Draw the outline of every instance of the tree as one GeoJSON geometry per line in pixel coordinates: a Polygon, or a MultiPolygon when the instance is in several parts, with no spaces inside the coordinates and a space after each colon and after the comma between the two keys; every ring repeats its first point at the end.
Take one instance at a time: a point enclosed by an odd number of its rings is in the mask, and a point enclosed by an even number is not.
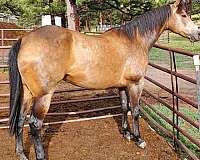
{"type": "MultiPolygon", "coordinates": [[[[62,16],[63,25],[66,21],[66,14],[69,19],[68,24],[70,29],[75,29],[75,23],[79,24],[79,20],[80,18],[81,25],[84,26],[87,24],[89,30],[89,26],[96,26],[99,22],[103,22],[105,24],[121,24],[122,21],[129,21],[135,16],[142,14],[142,13],[169,2],[174,0],[0,0],[0,12],[5,12],[17,16],[19,25],[26,26],[38,25],[41,24],[41,16],[46,14],[50,14],[53,16],[62,16]],[[100,15],[102,16],[100,21],[100,15]],[[67,10],[67,6],[69,7],[67,10]]],[[[199,9],[200,5],[199,0],[195,0],[198,1],[193,5],[194,7],[193,13],[199,13],[199,9]]]]}
{"type": "Polygon", "coordinates": [[[65,15],[66,9],[66,7],[65,0],[26,0],[0,0],[0,12],[2,12],[14,15],[18,18],[18,21],[19,25],[24,26],[30,26],[37,25],[41,24],[41,16],[47,14],[61,16],[65,15]]]}
{"type": "Polygon", "coordinates": [[[82,0],[77,3],[78,5],[79,15],[83,26],[86,22],[87,18],[92,19],[91,25],[97,25],[98,23],[103,21],[104,24],[120,24],[125,21],[130,21],[134,16],[142,14],[142,13],[151,9],[155,6],[155,1],[139,0],[82,0]]]}
{"type": "Polygon", "coordinates": [[[67,10],[67,18],[68,28],[74,30],[79,30],[77,26],[78,16],[76,2],[76,0],[66,0],[67,10]]]}

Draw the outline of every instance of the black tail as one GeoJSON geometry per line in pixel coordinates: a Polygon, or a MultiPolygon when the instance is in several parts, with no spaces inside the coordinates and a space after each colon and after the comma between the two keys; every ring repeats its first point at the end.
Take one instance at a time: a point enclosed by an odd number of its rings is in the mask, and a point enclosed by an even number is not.
{"type": "Polygon", "coordinates": [[[18,132],[18,122],[21,108],[21,104],[23,96],[23,90],[21,78],[18,68],[17,60],[20,47],[21,43],[21,39],[19,39],[12,47],[9,54],[9,59],[8,63],[9,65],[9,72],[10,90],[10,111],[9,124],[10,134],[13,135],[18,132]]]}

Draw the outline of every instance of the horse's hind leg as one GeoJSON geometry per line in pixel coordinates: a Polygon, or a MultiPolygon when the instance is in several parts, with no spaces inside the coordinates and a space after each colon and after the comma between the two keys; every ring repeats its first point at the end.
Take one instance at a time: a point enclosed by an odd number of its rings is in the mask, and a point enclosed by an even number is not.
{"type": "Polygon", "coordinates": [[[30,128],[34,143],[35,148],[36,158],[38,160],[44,160],[45,158],[44,151],[41,140],[40,134],[44,118],[47,113],[48,112],[51,100],[51,99],[53,92],[49,92],[51,93],[42,96],[35,99],[35,102],[32,111],[29,121],[29,124],[30,128]]]}
{"type": "Polygon", "coordinates": [[[120,97],[122,108],[122,127],[123,135],[126,139],[130,141],[133,137],[131,134],[130,129],[128,122],[128,112],[130,109],[129,102],[130,104],[130,99],[128,93],[127,88],[120,88],[119,91],[120,97]]]}
{"type": "Polygon", "coordinates": [[[27,159],[24,153],[23,146],[23,129],[24,123],[27,113],[32,105],[33,99],[33,98],[30,92],[24,84],[23,87],[23,94],[24,92],[22,106],[19,117],[18,123],[17,126],[18,124],[18,129],[16,133],[15,132],[16,144],[16,153],[18,156],[20,160],[27,160],[27,159]]]}
{"type": "Polygon", "coordinates": [[[133,133],[136,140],[136,143],[139,147],[144,148],[145,148],[146,144],[144,140],[141,137],[139,127],[139,118],[140,110],[139,99],[140,99],[143,87],[143,80],[141,80],[141,81],[137,83],[138,84],[133,83],[129,85],[129,90],[131,106],[131,111],[133,122],[133,133]]]}

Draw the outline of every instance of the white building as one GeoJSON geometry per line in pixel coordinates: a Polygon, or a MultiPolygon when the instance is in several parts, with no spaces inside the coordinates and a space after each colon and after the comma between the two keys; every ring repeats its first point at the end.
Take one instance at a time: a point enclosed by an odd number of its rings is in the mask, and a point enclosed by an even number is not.
{"type": "Polygon", "coordinates": [[[0,13],[0,22],[12,23],[16,23],[17,22],[17,18],[15,16],[4,13],[0,13]]]}
{"type": "MultiPolygon", "coordinates": [[[[51,15],[43,15],[42,18],[42,26],[49,25],[51,25],[51,15]]],[[[57,16],[53,17],[55,18],[55,25],[60,26],[62,26],[61,19],[61,17],[57,16]]]]}

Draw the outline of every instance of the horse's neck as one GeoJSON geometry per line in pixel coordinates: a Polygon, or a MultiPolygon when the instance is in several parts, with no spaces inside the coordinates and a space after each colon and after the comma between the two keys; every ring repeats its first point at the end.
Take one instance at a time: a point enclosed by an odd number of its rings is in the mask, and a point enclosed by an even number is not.
{"type": "Polygon", "coordinates": [[[145,33],[142,39],[143,39],[143,45],[147,50],[148,51],[150,50],[158,39],[165,29],[165,26],[159,26],[161,27],[157,27],[155,30],[147,32],[148,33],[145,33]]]}

